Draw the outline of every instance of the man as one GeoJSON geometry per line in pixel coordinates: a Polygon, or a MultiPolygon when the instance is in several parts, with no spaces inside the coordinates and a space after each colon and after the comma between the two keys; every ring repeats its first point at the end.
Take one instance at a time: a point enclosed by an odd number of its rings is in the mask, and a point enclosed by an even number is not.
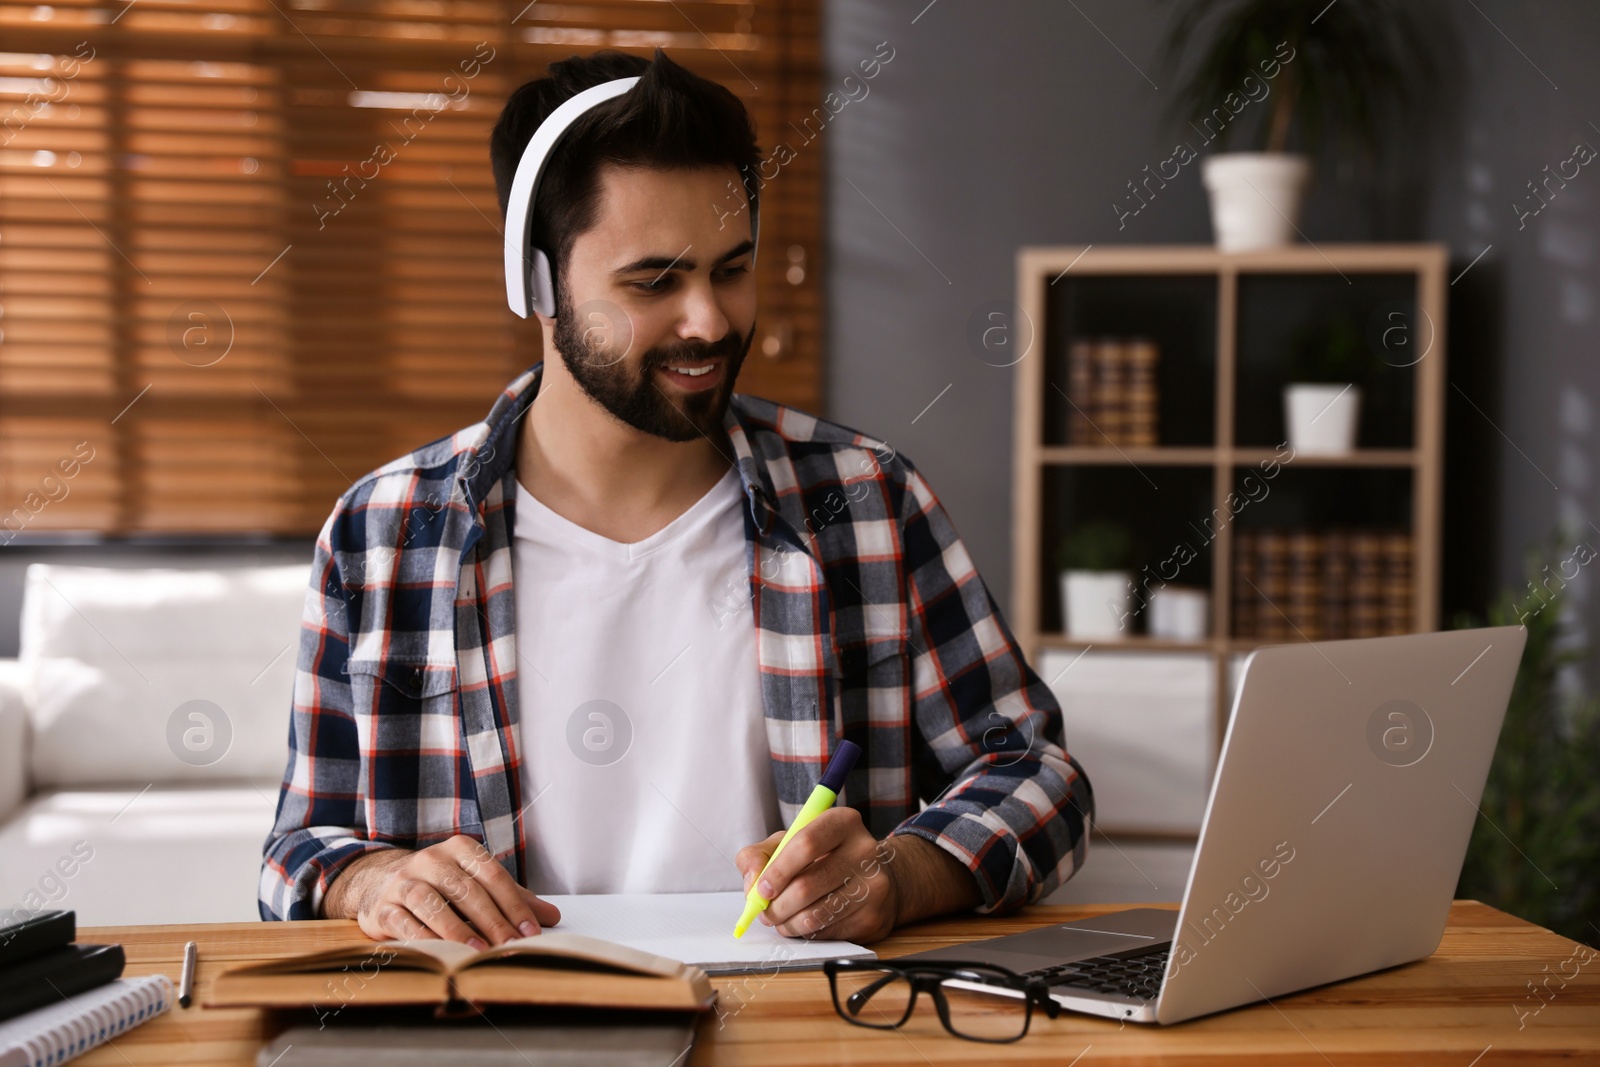
{"type": "Polygon", "coordinates": [[[965,908],[993,913],[1039,899],[1082,865],[1094,800],[1086,776],[1059,746],[1060,707],[1026,663],[943,509],[916,469],[885,442],[732,389],[756,328],[749,189],[760,156],[749,117],[734,95],[657,54],[652,61],[608,52],[561,62],[511,96],[490,140],[502,208],[532,131],[560,103],[593,84],[638,75],[636,86],[579,118],[554,153],[536,195],[532,237],[553,263],[557,315],[538,315],[548,358],[509,385],[484,421],[370,473],[343,495],[319,536],[298,664],[289,761],[261,875],[263,918],[354,917],[371,937],[440,937],[482,946],[537,932],[560,917],[537,893],[714,891],[749,888],[842,737],[864,750],[836,806],[800,832],[761,879],[767,922],[783,934],[874,941],[902,923],[965,908]]]}

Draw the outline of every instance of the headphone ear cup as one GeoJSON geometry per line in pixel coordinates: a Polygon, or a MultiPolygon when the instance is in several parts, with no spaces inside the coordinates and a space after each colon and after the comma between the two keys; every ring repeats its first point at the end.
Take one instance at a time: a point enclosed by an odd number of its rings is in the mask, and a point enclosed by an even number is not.
{"type": "Polygon", "coordinates": [[[546,253],[535,246],[531,251],[530,284],[530,309],[551,318],[556,316],[556,304],[551,266],[546,253]]]}

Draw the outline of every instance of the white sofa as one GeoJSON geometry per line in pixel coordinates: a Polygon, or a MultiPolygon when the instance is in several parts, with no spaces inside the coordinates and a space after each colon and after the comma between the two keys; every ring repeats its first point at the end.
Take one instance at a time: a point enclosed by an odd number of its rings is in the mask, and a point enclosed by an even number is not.
{"type": "Polygon", "coordinates": [[[129,569],[32,564],[26,572],[18,660],[0,660],[0,907],[71,907],[81,926],[257,919],[256,892],[262,845],[272,823],[286,756],[293,674],[310,564],[219,569],[129,569]]]}

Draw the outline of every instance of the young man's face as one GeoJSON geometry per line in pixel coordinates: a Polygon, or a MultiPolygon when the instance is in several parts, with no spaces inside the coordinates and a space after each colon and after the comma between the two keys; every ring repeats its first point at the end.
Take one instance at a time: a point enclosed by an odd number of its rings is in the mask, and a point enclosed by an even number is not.
{"type": "Polygon", "coordinates": [[[729,180],[740,190],[736,168],[664,170],[606,165],[601,170],[598,221],[575,240],[564,271],[559,272],[554,341],[567,370],[591,399],[633,428],[674,441],[717,436],[741,365],[753,337],[756,299],[748,209],[729,215],[729,180]]]}

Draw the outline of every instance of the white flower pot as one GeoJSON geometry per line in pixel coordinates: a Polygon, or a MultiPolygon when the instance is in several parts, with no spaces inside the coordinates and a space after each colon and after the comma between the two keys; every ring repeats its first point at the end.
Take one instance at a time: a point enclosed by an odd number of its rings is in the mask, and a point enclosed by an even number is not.
{"type": "Polygon", "coordinates": [[[1310,178],[1310,161],[1304,156],[1280,153],[1217,153],[1202,159],[1202,180],[1209,194],[1216,245],[1221,251],[1241,251],[1295,244],[1305,188],[1310,178]]]}
{"type": "Polygon", "coordinates": [[[1200,588],[1168,585],[1151,592],[1149,604],[1149,632],[1152,637],[1178,641],[1200,641],[1208,637],[1209,592],[1200,588]]]}
{"type": "Polygon", "coordinates": [[[1355,450],[1361,390],[1356,385],[1338,384],[1292,383],[1285,387],[1284,400],[1289,442],[1296,453],[1327,455],[1347,454],[1355,450]]]}
{"type": "Polygon", "coordinates": [[[1123,571],[1068,570],[1061,573],[1063,627],[1066,635],[1073,638],[1114,638],[1127,636],[1132,633],[1130,574],[1123,571]]]}

